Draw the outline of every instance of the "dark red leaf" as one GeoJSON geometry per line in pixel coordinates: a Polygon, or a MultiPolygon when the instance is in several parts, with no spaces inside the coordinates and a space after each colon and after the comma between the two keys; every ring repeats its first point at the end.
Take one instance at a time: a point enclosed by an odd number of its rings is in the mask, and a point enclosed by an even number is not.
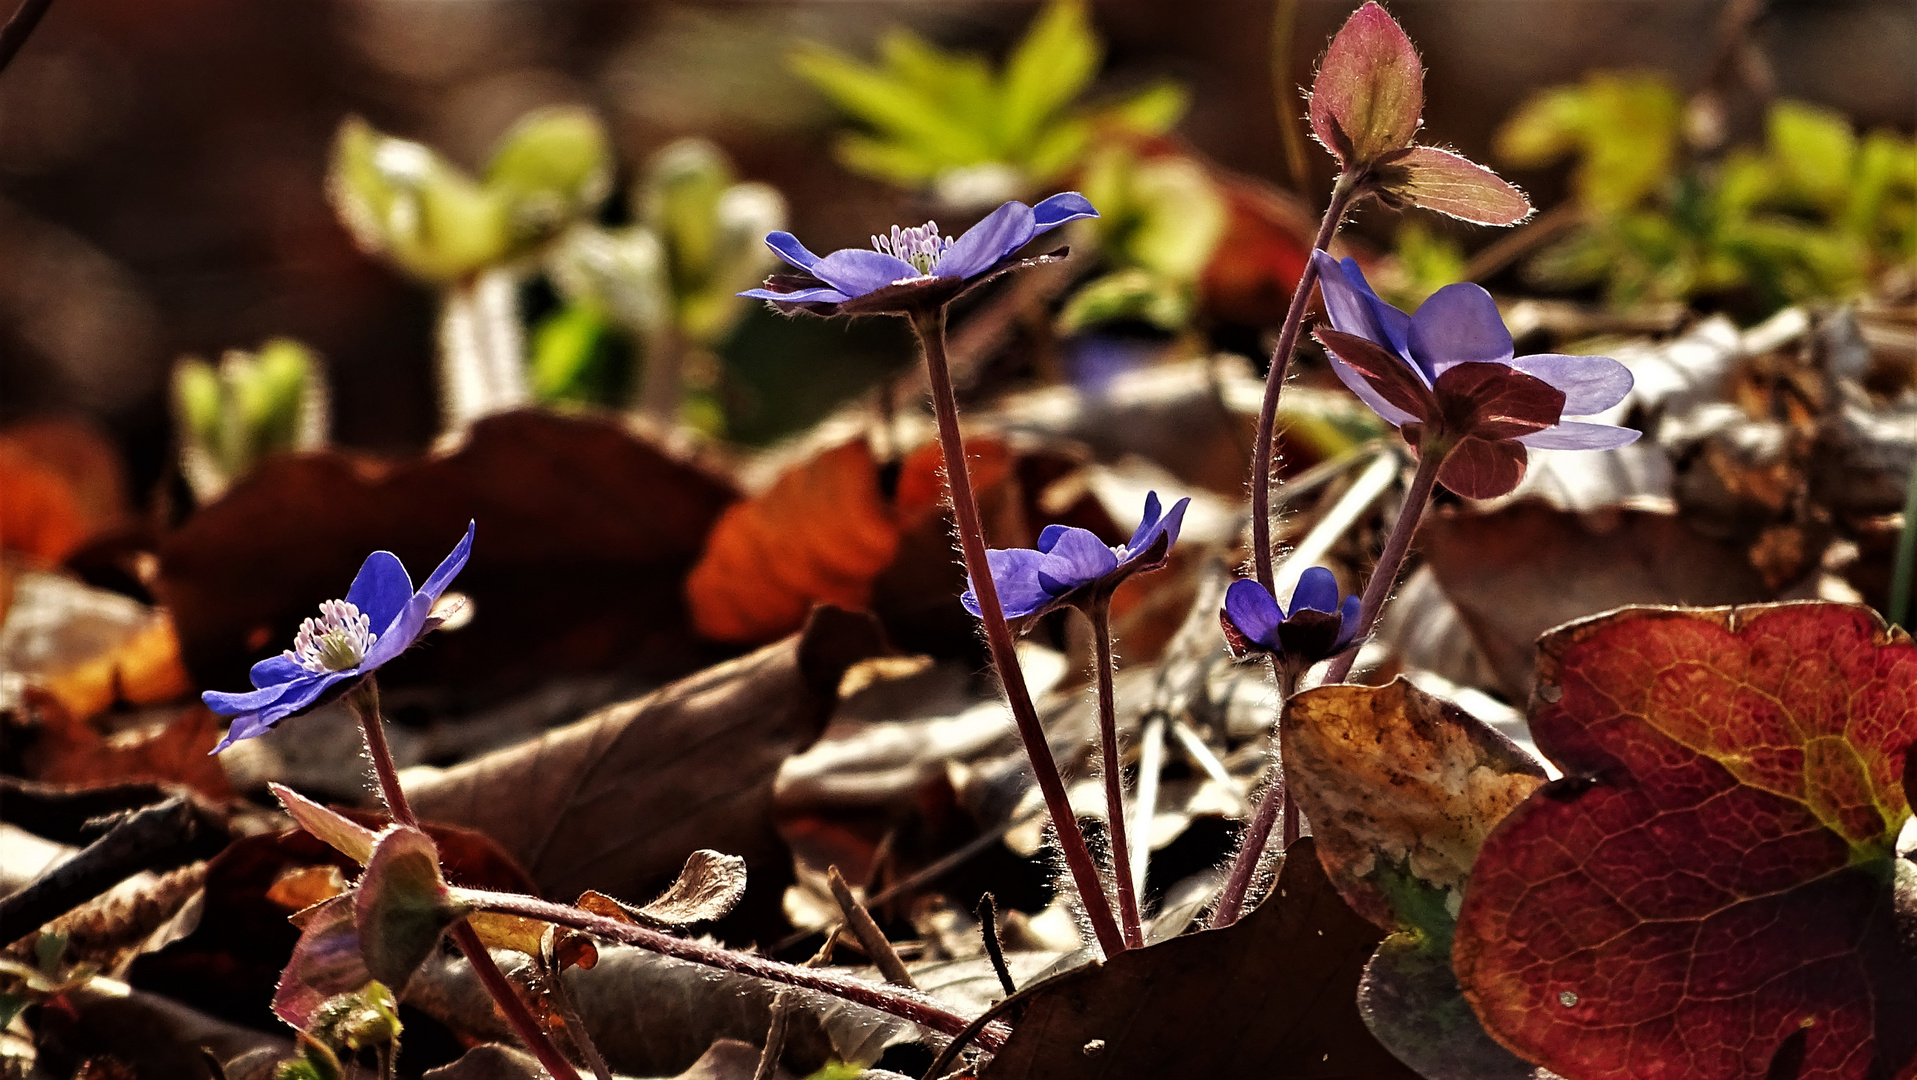
{"type": "Polygon", "coordinates": [[[1522,481],[1528,463],[1528,449],[1522,444],[1509,441],[1490,441],[1467,437],[1450,450],[1439,470],[1438,479],[1446,488],[1466,498],[1489,499],[1509,493],[1522,481]]]}
{"type": "Polygon", "coordinates": [[[1434,382],[1434,390],[1444,418],[1446,433],[1455,437],[1489,440],[1506,440],[1539,432],[1559,423],[1566,398],[1563,392],[1540,379],[1501,363],[1487,362],[1458,363],[1442,372],[1434,382]]]}
{"type": "Polygon", "coordinates": [[[1427,422],[1439,416],[1438,399],[1408,362],[1370,340],[1321,326],[1313,332],[1317,340],[1336,356],[1355,370],[1390,404],[1427,422]]]}
{"type": "Polygon", "coordinates": [[[1917,962],[1908,932],[1917,867],[1894,854],[1895,839],[1910,813],[1902,782],[1907,749],[1917,735],[1917,648],[1861,605],[1798,603],[1715,609],[1629,608],[1561,628],[1542,640],[1531,728],[1539,746],[1566,773],[1514,810],[1490,835],[1475,865],[1458,926],[1454,962],[1466,994],[1488,1030],[1519,1054],[1565,1076],[1594,1080],[1680,1075],[1698,1080],[1765,1077],[1790,1038],[1802,1031],[1802,1077],[1912,1076],[1917,1060],[1917,962]]]}

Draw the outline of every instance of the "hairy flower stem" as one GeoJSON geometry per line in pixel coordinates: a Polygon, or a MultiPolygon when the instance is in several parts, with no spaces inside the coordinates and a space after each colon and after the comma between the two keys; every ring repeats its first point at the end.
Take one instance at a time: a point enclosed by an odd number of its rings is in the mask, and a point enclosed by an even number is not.
{"type": "Polygon", "coordinates": [[[1093,631],[1102,769],[1121,929],[1128,948],[1141,948],[1144,942],[1140,911],[1133,878],[1124,795],[1124,780],[1118,747],[1114,682],[1114,665],[1109,620],[1110,595],[1100,595],[1091,602],[1088,612],[1093,631]]]}
{"type": "MultiPolygon", "coordinates": [[[[560,925],[692,963],[831,995],[896,1016],[947,1036],[956,1036],[968,1028],[970,1021],[923,993],[822,970],[778,962],[758,955],[736,952],[708,943],[677,937],[662,931],[593,914],[577,908],[524,895],[455,888],[455,897],[484,911],[514,915],[560,925]]],[[[978,1039],[980,1044],[992,1050],[1001,1047],[1007,1034],[1002,1029],[990,1029],[978,1039]]]]}
{"type": "MultiPolygon", "coordinates": [[[[471,927],[463,920],[453,925],[451,936],[510,1025],[554,1080],[581,1080],[580,1075],[539,1024],[471,927]]],[[[345,697],[359,722],[381,793],[395,823],[417,829],[419,824],[402,789],[388,744],[384,736],[376,677],[368,673],[345,697]]]]}
{"type": "MultiPolygon", "coordinates": [[[[1240,916],[1251,885],[1256,878],[1274,825],[1282,812],[1288,829],[1295,829],[1296,813],[1281,755],[1277,751],[1280,726],[1300,673],[1290,665],[1275,661],[1279,698],[1279,710],[1271,736],[1272,750],[1268,755],[1271,762],[1268,779],[1261,794],[1251,822],[1244,834],[1225,886],[1208,922],[1211,929],[1218,929],[1233,924],[1240,916]]],[[[1281,851],[1296,837],[1286,835],[1281,851]]]]}
{"type": "Polygon", "coordinates": [[[1333,660],[1324,680],[1326,684],[1340,683],[1346,679],[1385,602],[1395,583],[1420,520],[1429,503],[1439,470],[1449,447],[1428,445],[1421,450],[1419,462],[1395,523],[1362,596],[1355,634],[1350,648],[1333,660]]]}
{"type": "MultiPolygon", "coordinates": [[[[1251,512],[1254,578],[1269,590],[1273,588],[1274,572],[1271,539],[1271,495],[1277,408],[1318,271],[1315,261],[1307,258],[1305,268],[1297,285],[1273,353],[1255,435],[1251,466],[1251,512]]],[[[1365,177],[1361,174],[1340,174],[1314,242],[1314,250],[1326,250],[1348,208],[1362,189],[1365,177]]]]}
{"type": "Polygon", "coordinates": [[[965,565],[973,585],[989,650],[1007,695],[1014,720],[1053,823],[1060,848],[1101,950],[1109,958],[1127,948],[1104,892],[1099,871],[1087,847],[1027,687],[989,566],[982,522],[970,480],[960,432],[957,406],[945,350],[945,312],[942,307],[912,316],[926,361],[950,495],[965,565]]]}

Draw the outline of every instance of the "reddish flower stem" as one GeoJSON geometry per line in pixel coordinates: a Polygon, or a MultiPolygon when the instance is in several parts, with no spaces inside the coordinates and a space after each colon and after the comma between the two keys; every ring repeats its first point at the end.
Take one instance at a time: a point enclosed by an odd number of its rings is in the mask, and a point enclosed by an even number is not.
{"type": "MultiPolygon", "coordinates": [[[[677,937],[662,931],[589,913],[577,908],[517,894],[455,889],[454,896],[485,911],[514,915],[560,925],[681,960],[830,995],[894,1015],[947,1036],[957,1036],[970,1026],[969,1020],[922,993],[813,968],[792,965],[698,941],[677,937]]],[[[994,1051],[1002,1046],[1007,1034],[1002,1028],[988,1028],[976,1041],[994,1051]]]]}
{"type": "MultiPolygon", "coordinates": [[[[1232,925],[1240,917],[1245,899],[1261,865],[1271,832],[1282,810],[1290,827],[1296,821],[1282,756],[1277,753],[1279,730],[1288,701],[1295,690],[1298,673],[1288,664],[1278,663],[1276,667],[1279,697],[1279,712],[1271,737],[1272,746],[1270,775],[1261,794],[1250,825],[1244,834],[1225,886],[1208,922],[1211,929],[1232,925]]],[[[1285,837],[1284,846],[1288,847],[1293,837],[1285,837]]]]}
{"type": "Polygon", "coordinates": [[[1127,948],[1104,891],[1100,873],[1086,845],[1030,695],[989,567],[983,526],[970,480],[960,431],[957,406],[945,350],[945,310],[941,307],[916,314],[911,318],[926,360],[950,496],[965,566],[978,601],[987,644],[1005,690],[1019,735],[1053,821],[1055,833],[1081,902],[1102,951],[1110,958],[1127,948]]]}
{"type": "MultiPolygon", "coordinates": [[[[1309,258],[1297,285],[1273,353],[1255,435],[1251,466],[1251,513],[1254,577],[1270,591],[1274,583],[1270,512],[1277,407],[1318,271],[1315,261],[1309,258]]],[[[1339,175],[1313,245],[1314,250],[1326,250],[1346,211],[1361,191],[1364,177],[1359,174],[1346,173],[1339,175]]]]}
{"type": "MultiPolygon", "coordinates": [[[[471,927],[462,920],[451,929],[452,939],[471,964],[481,982],[506,1020],[554,1080],[581,1080],[580,1075],[539,1024],[471,927]]],[[[360,725],[381,793],[395,823],[417,829],[419,824],[404,793],[383,730],[376,677],[369,673],[347,695],[347,700],[360,725]]]]}
{"type": "Polygon", "coordinates": [[[1128,948],[1141,948],[1144,942],[1140,910],[1133,880],[1123,786],[1123,774],[1118,747],[1114,683],[1114,663],[1109,622],[1110,595],[1100,595],[1090,603],[1088,613],[1093,629],[1103,782],[1106,798],[1113,866],[1121,927],[1128,948]]]}
{"type": "Polygon", "coordinates": [[[1383,606],[1395,583],[1421,518],[1429,503],[1440,467],[1449,448],[1428,443],[1421,450],[1419,462],[1395,523],[1362,596],[1357,625],[1352,645],[1333,661],[1324,680],[1326,684],[1340,683],[1346,679],[1383,606]]]}

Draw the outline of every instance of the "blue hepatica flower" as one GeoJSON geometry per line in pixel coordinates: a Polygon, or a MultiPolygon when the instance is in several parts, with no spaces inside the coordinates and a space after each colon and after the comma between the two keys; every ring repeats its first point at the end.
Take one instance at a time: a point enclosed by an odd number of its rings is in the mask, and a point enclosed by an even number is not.
{"type": "Polygon", "coordinates": [[[1089,202],[1075,191],[1052,196],[1031,207],[1015,200],[1005,203],[955,240],[940,233],[936,221],[872,237],[872,249],[840,249],[820,258],[787,232],[773,232],[766,237],[767,246],[800,273],[772,275],[762,288],[745,291],[739,295],[769,300],[782,310],[853,314],[898,313],[934,308],[1003,271],[1056,258],[1061,252],[1020,261],[1011,257],[1035,237],[1072,220],[1099,216],[1089,202]]]}
{"type": "Polygon", "coordinates": [[[245,693],[204,692],[203,701],[216,713],[235,717],[216,753],[241,740],[265,733],[281,720],[309,706],[335,684],[369,674],[398,655],[444,621],[432,614],[435,604],[468,560],[475,528],[470,524],[465,536],[416,592],[401,561],[389,551],[376,551],[365,560],[344,600],[330,600],[320,605],[321,618],[304,620],[291,649],[254,665],[249,675],[255,689],[245,693]]]}
{"type": "Polygon", "coordinates": [[[1611,449],[1637,440],[1639,432],[1613,425],[1563,419],[1600,413],[1622,401],[1634,383],[1629,369],[1610,357],[1545,354],[1514,357],[1513,341],[1490,294],[1477,285],[1462,282],[1439,289],[1410,316],[1378,298],[1353,260],[1337,261],[1321,251],[1313,254],[1332,329],[1317,332],[1340,379],[1384,420],[1398,427],[1413,447],[1440,438],[1448,455],[1439,482],[1468,497],[1487,498],[1510,491],[1523,476],[1527,448],[1611,449]]]}
{"type": "MultiPolygon", "coordinates": [[[[1062,604],[1075,603],[1099,591],[1114,588],[1131,574],[1163,566],[1176,539],[1190,499],[1182,499],[1161,516],[1161,505],[1155,491],[1147,495],[1142,521],[1125,545],[1110,547],[1089,530],[1053,524],[1041,532],[1036,549],[989,549],[988,564],[1007,620],[1037,615],[1062,604]]],[[[968,587],[960,600],[974,616],[982,615],[973,587],[968,587]]]]}
{"type": "Polygon", "coordinates": [[[1282,661],[1306,666],[1342,653],[1351,643],[1357,631],[1360,598],[1354,594],[1341,602],[1334,574],[1321,566],[1305,569],[1293,593],[1290,612],[1284,610],[1271,592],[1255,580],[1238,580],[1228,588],[1220,619],[1233,654],[1241,658],[1254,653],[1268,653],[1282,661]]]}

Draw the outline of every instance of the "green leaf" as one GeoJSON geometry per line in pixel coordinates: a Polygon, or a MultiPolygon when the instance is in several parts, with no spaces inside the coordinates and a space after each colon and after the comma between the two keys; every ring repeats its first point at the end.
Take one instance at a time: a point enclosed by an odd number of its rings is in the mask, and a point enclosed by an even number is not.
{"type": "Polygon", "coordinates": [[[589,401],[593,396],[587,384],[588,375],[607,327],[603,318],[589,306],[574,304],[562,309],[542,321],[535,329],[532,343],[531,380],[535,397],[542,402],[589,401]]]}
{"type": "Polygon", "coordinates": [[[443,284],[460,280],[507,258],[513,245],[509,203],[500,193],[486,190],[421,144],[384,136],[356,117],[344,122],[336,139],[329,171],[328,189],[334,208],[364,251],[385,256],[404,271],[430,283],[443,284]]]}
{"type": "Polygon", "coordinates": [[[1597,72],[1579,86],[1554,88],[1529,102],[1500,129],[1497,140],[1497,155],[1514,165],[1535,168],[1575,150],[1581,157],[1573,178],[1581,201],[1598,212],[1612,212],[1633,206],[1660,189],[1675,170],[1681,137],[1682,103],[1675,90],[1661,77],[1597,72]]]}
{"type": "Polygon", "coordinates": [[[215,459],[224,459],[223,439],[224,396],[221,382],[212,365],[197,357],[185,357],[175,365],[172,384],[174,403],[183,437],[201,446],[215,459]]]}
{"type": "Polygon", "coordinates": [[[1005,146],[1023,146],[1030,142],[1050,116],[1062,109],[1090,84],[1099,66],[1102,52],[1081,0],[1054,0],[1035,20],[1006,63],[1003,79],[1003,99],[999,125],[1005,146]]]}
{"type": "Polygon", "coordinates": [[[584,108],[558,107],[534,111],[521,118],[498,143],[485,174],[486,185],[520,203],[550,204],[564,216],[592,209],[605,197],[610,183],[612,158],[608,137],[596,117],[584,108]]]}
{"type": "Polygon", "coordinates": [[[1776,164],[1779,174],[1792,193],[1818,207],[1835,210],[1844,204],[1857,151],[1857,141],[1848,121],[1838,113],[1797,102],[1784,101],[1772,106],[1767,119],[1767,144],[1771,160],[1776,164]]]}
{"type": "Polygon", "coordinates": [[[1059,333],[1071,334],[1099,324],[1135,318],[1169,330],[1181,329],[1189,319],[1194,305],[1194,298],[1189,286],[1142,269],[1133,268],[1108,274],[1085,285],[1067,301],[1058,317],[1059,333]]]}
{"type": "Polygon", "coordinates": [[[1128,131],[1145,135],[1160,135],[1170,132],[1189,110],[1190,92],[1180,83],[1167,79],[1154,83],[1100,112],[1100,117],[1128,131]]]}
{"type": "Polygon", "coordinates": [[[472,908],[454,897],[441,875],[436,846],[424,832],[403,826],[393,826],[381,834],[354,894],[352,915],[367,973],[382,983],[403,989],[416,969],[433,952],[441,935],[472,908]]]}
{"type": "Polygon", "coordinates": [[[990,156],[991,149],[978,132],[967,130],[951,121],[935,100],[916,87],[820,46],[810,45],[799,49],[791,59],[791,68],[852,116],[914,147],[941,164],[957,164],[990,156]]]}

